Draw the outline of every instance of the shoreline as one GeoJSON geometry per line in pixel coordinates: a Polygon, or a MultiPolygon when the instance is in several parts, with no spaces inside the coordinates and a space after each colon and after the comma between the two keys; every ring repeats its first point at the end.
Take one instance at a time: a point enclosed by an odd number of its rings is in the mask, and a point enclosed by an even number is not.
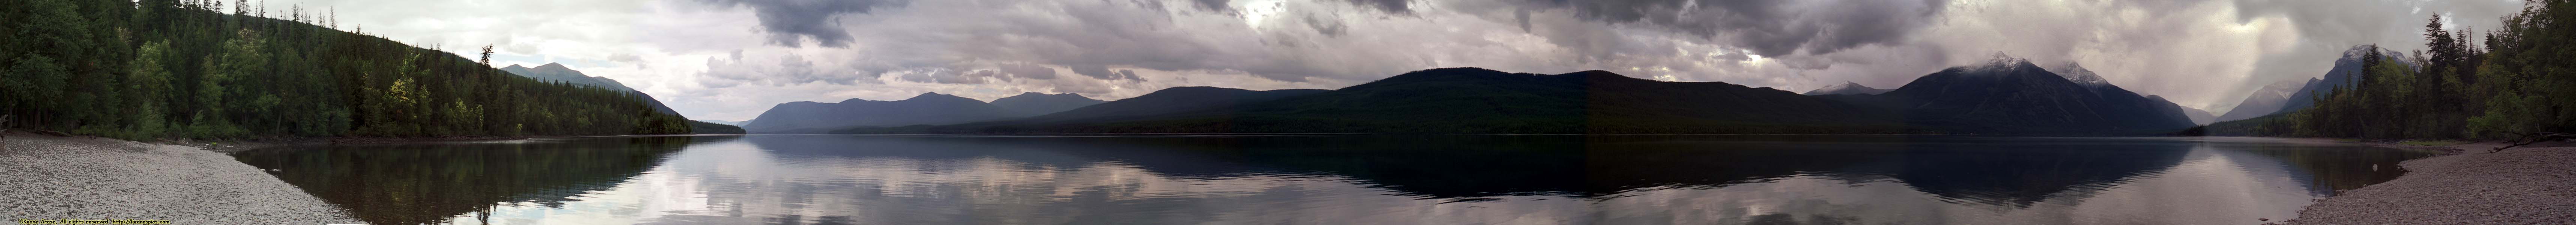
{"type": "Polygon", "coordinates": [[[2482,142],[2441,146],[2424,146],[2374,142],[2356,142],[2383,147],[2442,151],[2443,155],[2407,160],[2398,165],[2407,172],[2394,180],[2340,192],[2334,196],[2317,200],[2299,211],[2297,217],[2280,224],[2576,224],[2576,143],[2563,142],[2523,146],[2492,153],[2485,151],[2505,144],[2490,142],[2482,142]]]}
{"type": "Polygon", "coordinates": [[[645,136],[690,136],[713,135],[741,135],[739,134],[665,134],[663,135],[570,135],[548,136],[453,136],[431,137],[306,137],[249,139],[216,141],[189,139],[169,139],[155,140],[147,143],[174,145],[200,148],[219,153],[229,154],[250,150],[278,146],[301,145],[366,144],[388,144],[475,141],[506,141],[563,138],[645,136]]]}
{"type": "Polygon", "coordinates": [[[0,133],[0,191],[0,199],[10,199],[0,210],[6,217],[23,219],[134,220],[166,220],[173,224],[362,224],[344,210],[224,153],[192,146],[136,142],[108,138],[59,136],[22,132],[0,133]]]}

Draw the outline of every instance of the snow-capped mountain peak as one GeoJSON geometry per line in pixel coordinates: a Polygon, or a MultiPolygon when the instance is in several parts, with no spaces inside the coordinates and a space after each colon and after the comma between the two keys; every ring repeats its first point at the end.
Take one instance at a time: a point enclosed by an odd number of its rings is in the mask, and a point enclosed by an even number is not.
{"type": "Polygon", "coordinates": [[[2019,65],[2029,63],[2028,60],[2010,56],[2002,52],[1994,52],[1988,61],[1965,69],[1972,74],[2002,74],[2002,72],[2009,72],[2015,69],[2019,69],[2019,65]]]}
{"type": "Polygon", "coordinates": [[[2078,84],[2090,87],[2098,87],[2110,85],[2106,80],[2095,73],[2082,67],[2077,62],[2068,62],[2062,65],[2046,68],[2050,71],[2078,84]]]}

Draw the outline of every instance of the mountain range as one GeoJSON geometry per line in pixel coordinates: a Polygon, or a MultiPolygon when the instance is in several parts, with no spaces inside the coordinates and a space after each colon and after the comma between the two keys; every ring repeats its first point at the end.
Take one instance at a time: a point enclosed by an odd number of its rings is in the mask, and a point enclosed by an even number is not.
{"type": "Polygon", "coordinates": [[[1101,100],[1093,99],[1070,93],[1050,94],[1044,94],[1032,92],[1027,92],[1022,94],[993,100],[989,103],[1008,112],[1013,117],[1027,117],[1065,111],[1106,102],[1101,100]]]}
{"type": "Polygon", "coordinates": [[[1999,55],[1988,63],[1944,69],[1882,94],[1829,94],[1812,96],[1786,91],[1716,82],[1673,82],[1639,79],[1604,71],[1546,74],[1511,73],[1477,68],[1447,68],[1416,71],[1337,90],[1300,89],[1261,91],[1207,87],[1176,87],[1145,95],[1038,116],[943,125],[931,123],[859,125],[834,133],[1539,133],[1562,134],[1683,133],[1944,133],[2086,135],[2167,133],[2197,125],[2186,109],[2159,97],[2139,95],[2105,82],[2079,82],[2092,73],[2071,64],[2060,69],[2080,75],[2066,76],[2043,69],[2026,60],[1999,55]]]}
{"type": "Polygon", "coordinates": [[[848,127],[925,125],[939,125],[1024,117],[1049,113],[1102,103],[1102,101],[1071,94],[1054,95],[1030,93],[998,99],[991,103],[963,97],[932,92],[897,101],[879,101],[854,98],[835,103],[827,103],[804,101],[779,104],[764,112],[753,120],[747,121],[741,126],[752,133],[818,133],[848,127]]]}
{"type": "Polygon", "coordinates": [[[1802,93],[1802,95],[1825,95],[1848,94],[1879,94],[1891,91],[1891,89],[1878,89],[1851,82],[1847,82],[1843,84],[1832,85],[1802,93]]]}
{"type": "Polygon", "coordinates": [[[2314,102],[2313,96],[2319,96],[2332,93],[2332,89],[2337,86],[2350,86],[2359,82],[2351,77],[2359,75],[2364,69],[2362,65],[2368,53],[2374,49],[2380,52],[2382,59],[2391,60],[2410,67],[2416,66],[2407,60],[2402,60],[2406,53],[2379,48],[2374,45],[2361,45],[2350,48],[2335,62],[2333,67],[2320,79],[2316,79],[2309,82],[2286,99],[2281,109],[2269,114],[2274,114],[2299,111],[2313,106],[2314,102]]]}
{"type": "Polygon", "coordinates": [[[2026,60],[1998,54],[1984,64],[1954,67],[1921,77],[1893,91],[1874,96],[1852,96],[1856,102],[1876,102],[1904,113],[1908,124],[1935,128],[1954,133],[2054,134],[2142,134],[2180,130],[2194,125],[2181,109],[2171,102],[2140,95],[2104,82],[2079,66],[2069,64],[2058,69],[2077,75],[2062,75],[2039,67],[2026,60]]]}
{"type": "Polygon", "coordinates": [[[2313,97],[2331,93],[2333,88],[2339,85],[2348,86],[2358,82],[2350,77],[2362,72],[2361,66],[2369,53],[2374,50],[2380,51],[2383,59],[2389,59],[2407,66],[2415,66],[2406,60],[2402,60],[2404,53],[2378,48],[2373,45],[2358,45],[2347,49],[2335,62],[2327,72],[2319,78],[2312,78],[2304,82],[2288,81],[2267,85],[2251,94],[2234,108],[2215,120],[2220,121],[2230,121],[2247,119],[2275,114],[2298,111],[2313,106],[2313,97]]]}
{"type": "Polygon", "coordinates": [[[2194,124],[2205,125],[2216,122],[2216,116],[2209,112],[2201,109],[2186,107],[2182,107],[2177,105],[2194,124]]]}
{"type": "Polygon", "coordinates": [[[2268,115],[2280,111],[2294,93],[2298,92],[2309,84],[2322,82],[2317,79],[2313,78],[2303,81],[2285,81],[2267,85],[2255,91],[2226,113],[2218,117],[2216,121],[2230,121],[2248,119],[2268,115]]]}
{"type": "MultiPolygon", "coordinates": [[[[596,87],[629,93],[637,97],[655,111],[663,114],[680,115],[675,111],[650,95],[636,90],[612,79],[602,77],[590,76],[557,63],[550,63],[532,68],[514,64],[500,69],[511,74],[543,81],[596,87]]],[[[745,133],[743,129],[734,124],[712,123],[704,121],[687,121],[693,132],[703,134],[740,134],[745,133]]]]}
{"type": "Polygon", "coordinates": [[[953,125],[851,129],[843,132],[1008,133],[1018,132],[1083,133],[1622,133],[1743,133],[1894,132],[1894,125],[1893,115],[1854,105],[1767,88],[1756,88],[1718,82],[1669,82],[1638,79],[1603,71],[1587,71],[1563,74],[1512,73],[1476,68],[1446,68],[1411,72],[1365,84],[1334,90],[1282,90],[1262,91],[1201,87],[1173,88],[1138,97],[1027,119],[953,125]]]}

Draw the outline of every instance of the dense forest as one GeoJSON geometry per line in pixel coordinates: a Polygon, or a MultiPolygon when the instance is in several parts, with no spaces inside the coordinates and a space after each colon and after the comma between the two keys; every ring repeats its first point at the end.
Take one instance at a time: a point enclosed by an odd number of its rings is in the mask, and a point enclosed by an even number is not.
{"type": "Polygon", "coordinates": [[[2215,135],[2335,137],[2387,139],[2521,139],[2545,133],[2576,132],[2576,7],[2571,0],[2533,0],[2520,12],[2501,18],[2503,26],[2483,33],[2483,43],[2472,29],[2443,30],[2441,16],[2433,16],[2425,26],[2426,48],[2400,59],[2417,66],[2411,67],[2380,56],[2375,49],[2352,84],[2333,84],[2331,94],[2313,96],[2314,108],[2294,112],[2209,125],[2205,131],[2215,135]]]}
{"type": "Polygon", "coordinates": [[[629,93],[587,86],[543,82],[504,73],[488,65],[489,51],[481,61],[366,34],[360,26],[343,32],[331,13],[294,7],[279,11],[235,1],[229,9],[222,2],[183,0],[102,1],[96,0],[0,0],[0,32],[10,32],[0,43],[0,101],[0,113],[9,116],[4,127],[58,131],[129,139],[184,138],[237,138],[315,136],[384,136],[674,134],[691,132],[682,116],[655,112],[629,93]]]}

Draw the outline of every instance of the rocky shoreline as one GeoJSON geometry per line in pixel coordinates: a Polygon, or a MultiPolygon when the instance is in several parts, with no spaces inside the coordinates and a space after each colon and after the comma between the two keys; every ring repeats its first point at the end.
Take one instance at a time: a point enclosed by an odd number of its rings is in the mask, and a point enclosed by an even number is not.
{"type": "Polygon", "coordinates": [[[352,224],[361,223],[340,209],[274,177],[224,154],[198,147],[145,143],[104,138],[58,136],[18,132],[0,134],[0,191],[0,215],[9,219],[143,220],[167,220],[172,224],[352,224]]]}
{"type": "Polygon", "coordinates": [[[2454,154],[2410,160],[2399,164],[2408,172],[2395,180],[2343,192],[2336,196],[2322,199],[2300,211],[2297,219],[2283,222],[2287,224],[2576,224],[2576,145],[2560,143],[2519,147],[2491,153],[2486,150],[2504,145],[2490,142],[2443,146],[2454,154]]]}

